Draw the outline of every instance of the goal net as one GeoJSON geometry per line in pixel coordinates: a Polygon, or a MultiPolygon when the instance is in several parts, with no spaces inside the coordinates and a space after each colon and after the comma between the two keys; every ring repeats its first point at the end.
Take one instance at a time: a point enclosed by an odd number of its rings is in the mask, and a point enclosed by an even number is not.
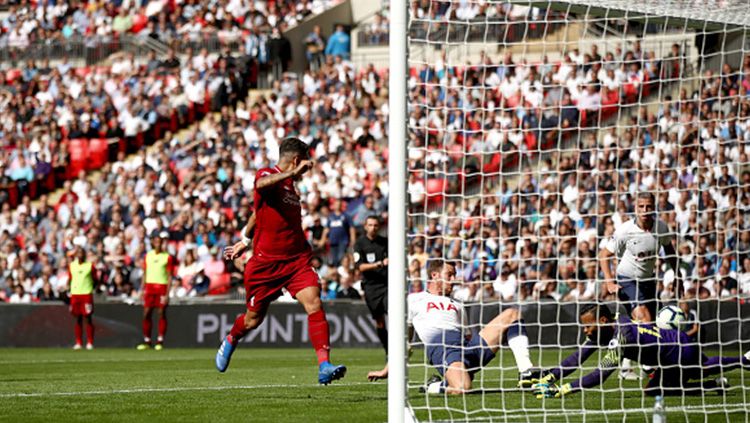
{"type": "MultiPolygon", "coordinates": [[[[671,305],[681,308],[667,310],[659,318],[688,334],[672,344],[664,337],[640,347],[641,354],[658,354],[658,365],[645,366],[650,357],[623,363],[602,383],[555,399],[554,390],[598,368],[611,359],[612,345],[597,350],[584,362],[577,361],[570,374],[547,384],[553,394],[539,399],[530,390],[518,388],[519,372],[511,350],[504,341],[494,358],[474,374],[470,392],[461,395],[429,394],[421,389],[437,371],[427,354],[429,348],[417,336],[406,343],[413,351],[406,365],[406,412],[417,420],[564,421],[596,421],[651,420],[656,401],[643,387],[664,388],[664,415],[671,420],[749,419],[750,371],[735,364],[750,348],[750,190],[750,42],[747,27],[750,22],[750,6],[745,0],[633,0],[526,2],[411,0],[407,2],[408,69],[406,93],[390,92],[405,99],[408,112],[406,158],[406,289],[410,294],[427,289],[427,264],[440,258],[455,263],[458,282],[450,296],[463,305],[467,317],[464,323],[474,337],[502,311],[514,307],[521,311],[533,365],[543,369],[557,367],[586,341],[579,315],[588,304],[603,304],[614,313],[629,315],[628,300],[606,288],[601,251],[616,243],[615,231],[636,219],[636,203],[640,193],[653,193],[656,217],[665,224],[654,251],[646,256],[626,239],[614,247],[611,273],[621,290],[627,286],[618,266],[629,250],[637,268],[657,260],[649,277],[635,284],[642,296],[651,286],[658,304],[652,313],[671,305]],[[698,383],[672,391],[676,377],[698,383]],[[735,358],[706,364],[702,355],[735,358]],[[673,360],[665,350],[675,349],[673,360]]],[[[617,347],[618,362],[635,344],[617,347]]],[[[467,347],[460,347],[463,362],[471,362],[467,347]]],[[[391,0],[392,9],[404,3],[391,0]]]]}

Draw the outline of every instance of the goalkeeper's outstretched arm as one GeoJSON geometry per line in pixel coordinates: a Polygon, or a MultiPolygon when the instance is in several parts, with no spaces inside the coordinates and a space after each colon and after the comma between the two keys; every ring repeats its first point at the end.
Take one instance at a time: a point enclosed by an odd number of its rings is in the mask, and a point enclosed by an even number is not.
{"type": "Polygon", "coordinates": [[[585,361],[599,348],[595,343],[588,339],[582,346],[563,360],[558,367],[552,368],[544,372],[545,375],[542,381],[549,382],[553,382],[562,378],[578,370],[585,361]]]}
{"type": "Polygon", "coordinates": [[[618,368],[620,361],[620,353],[619,348],[616,343],[601,361],[599,367],[593,371],[572,382],[558,386],[550,381],[542,381],[541,383],[534,385],[534,391],[538,398],[547,397],[559,397],[585,389],[589,389],[601,385],[618,368]]]}

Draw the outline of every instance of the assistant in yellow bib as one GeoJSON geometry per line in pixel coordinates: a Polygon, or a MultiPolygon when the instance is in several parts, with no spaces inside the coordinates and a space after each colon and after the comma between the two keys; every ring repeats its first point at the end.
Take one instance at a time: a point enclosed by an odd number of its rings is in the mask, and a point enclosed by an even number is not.
{"type": "Polygon", "coordinates": [[[169,252],[152,250],[146,254],[146,263],[145,282],[150,283],[164,285],[168,285],[171,279],[170,270],[170,265],[171,265],[169,252]]]}
{"type": "Polygon", "coordinates": [[[94,290],[93,263],[86,261],[80,262],[76,259],[70,263],[70,295],[85,295],[92,294],[94,290]]]}
{"type": "Polygon", "coordinates": [[[75,342],[74,349],[82,349],[83,339],[83,327],[85,321],[87,338],[86,349],[93,349],[94,328],[92,319],[93,309],[93,295],[97,281],[95,268],[93,263],[87,260],[86,252],[83,247],[77,245],[68,269],[69,275],[70,311],[75,319],[75,342]]]}

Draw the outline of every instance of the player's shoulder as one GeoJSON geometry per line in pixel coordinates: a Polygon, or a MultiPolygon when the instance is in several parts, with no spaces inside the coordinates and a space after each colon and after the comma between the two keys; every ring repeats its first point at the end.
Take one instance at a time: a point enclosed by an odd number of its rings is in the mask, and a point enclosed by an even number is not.
{"type": "Polygon", "coordinates": [[[422,301],[427,298],[430,294],[429,293],[425,291],[421,291],[421,292],[412,293],[408,294],[407,298],[407,302],[413,303],[422,301]]]}
{"type": "Polygon", "coordinates": [[[267,167],[259,169],[256,172],[256,179],[272,174],[277,173],[277,170],[274,168],[267,167]]]}
{"type": "Polygon", "coordinates": [[[638,227],[634,218],[631,218],[624,222],[618,227],[617,227],[615,232],[617,233],[624,234],[628,234],[638,229],[638,227]]]}

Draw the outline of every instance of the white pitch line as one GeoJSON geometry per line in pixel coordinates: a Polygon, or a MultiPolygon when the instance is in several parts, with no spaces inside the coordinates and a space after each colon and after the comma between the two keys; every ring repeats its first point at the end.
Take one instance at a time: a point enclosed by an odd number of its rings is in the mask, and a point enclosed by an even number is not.
{"type": "MultiPolygon", "coordinates": [[[[90,391],[65,392],[33,393],[6,393],[0,394],[0,398],[15,398],[38,397],[63,396],[80,396],[103,395],[145,393],[178,392],[193,391],[215,391],[236,390],[259,389],[288,388],[300,388],[317,387],[322,385],[314,384],[301,385],[299,384],[269,384],[267,385],[244,385],[222,386],[192,387],[158,388],[147,388],[125,389],[90,391]]],[[[332,384],[331,387],[346,387],[366,385],[379,385],[383,382],[353,382],[342,384],[332,384]]]]}
{"type": "Polygon", "coordinates": [[[37,360],[18,360],[0,361],[0,365],[13,364],[65,364],[102,363],[115,362],[119,363],[126,362],[149,362],[172,361],[200,361],[204,358],[182,358],[166,357],[156,358],[152,357],[147,359],[69,359],[59,359],[37,360]]]}
{"type": "MultiPolygon", "coordinates": [[[[590,410],[570,410],[560,409],[550,410],[545,413],[537,411],[540,409],[530,409],[525,412],[522,410],[515,410],[511,412],[505,412],[502,418],[477,416],[470,417],[474,421],[517,420],[527,420],[530,418],[541,418],[555,416],[572,416],[609,414],[613,414],[617,415],[635,413],[653,413],[653,408],[628,408],[624,409],[590,410]]],[[[713,414],[725,412],[730,413],[747,412],[746,408],[742,407],[742,404],[734,404],[725,403],[721,404],[694,405],[674,406],[669,406],[665,408],[665,412],[686,412],[689,414],[705,411],[709,414],[713,414]],[[725,411],[715,411],[711,412],[706,410],[722,408],[725,411]]],[[[462,410],[454,409],[450,410],[459,412],[462,410]]],[[[425,410],[423,407],[419,410],[425,410]]],[[[503,410],[495,410],[501,412],[503,410]]]]}

